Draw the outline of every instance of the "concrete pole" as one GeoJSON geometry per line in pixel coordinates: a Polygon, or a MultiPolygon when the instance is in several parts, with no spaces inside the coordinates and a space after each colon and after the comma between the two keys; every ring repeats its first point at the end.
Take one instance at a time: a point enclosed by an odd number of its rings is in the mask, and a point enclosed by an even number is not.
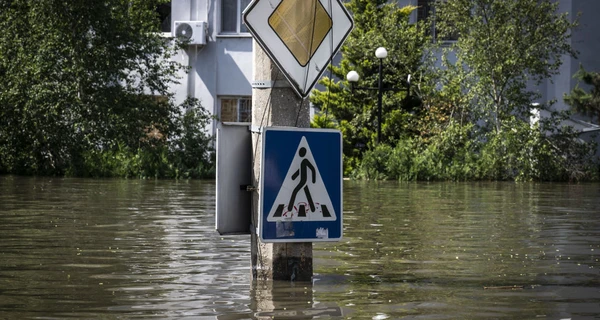
{"type": "MultiPolygon", "coordinates": [[[[252,107],[252,127],[280,126],[297,127],[310,127],[310,115],[308,101],[304,101],[296,95],[283,75],[258,44],[254,41],[253,49],[254,81],[275,81],[275,85],[271,88],[253,88],[252,107]]],[[[311,281],[313,272],[312,257],[312,243],[261,243],[257,231],[259,216],[259,198],[262,191],[258,189],[253,192],[252,203],[252,223],[254,227],[251,237],[252,276],[254,280],[276,280],[311,281]]],[[[260,183],[262,140],[261,134],[253,132],[253,185],[259,187],[260,183]]]]}

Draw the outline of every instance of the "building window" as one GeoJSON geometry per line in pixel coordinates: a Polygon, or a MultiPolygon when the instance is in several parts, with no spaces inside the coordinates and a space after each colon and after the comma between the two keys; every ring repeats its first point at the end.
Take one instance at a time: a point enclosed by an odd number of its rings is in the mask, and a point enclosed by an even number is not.
{"type": "Polygon", "coordinates": [[[418,0],[417,17],[417,21],[422,21],[427,19],[431,17],[431,28],[430,33],[432,36],[434,42],[439,40],[443,42],[455,41],[458,40],[458,32],[455,32],[448,36],[438,39],[437,31],[436,26],[435,12],[435,8],[434,4],[436,0],[418,0]]]}
{"type": "Polygon", "coordinates": [[[171,31],[171,3],[166,3],[164,4],[158,5],[156,11],[159,17],[160,23],[160,31],[170,33],[171,31]]]}
{"type": "Polygon", "coordinates": [[[221,33],[236,34],[243,33],[247,33],[248,31],[242,20],[242,14],[243,10],[247,7],[251,0],[221,0],[221,33]]]}
{"type": "Polygon", "coordinates": [[[238,98],[233,97],[229,97],[225,98],[220,98],[220,122],[252,122],[252,101],[250,97],[242,97],[238,98]]]}
{"type": "Polygon", "coordinates": [[[418,0],[417,9],[417,20],[420,21],[427,19],[432,11],[433,7],[432,6],[432,2],[433,4],[434,0],[418,0]]]}

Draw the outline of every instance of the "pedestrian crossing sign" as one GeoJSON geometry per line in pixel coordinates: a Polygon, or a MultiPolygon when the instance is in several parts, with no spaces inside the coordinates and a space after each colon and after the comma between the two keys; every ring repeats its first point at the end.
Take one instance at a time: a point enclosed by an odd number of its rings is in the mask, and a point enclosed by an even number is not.
{"type": "Polygon", "coordinates": [[[323,129],[268,127],[263,130],[262,168],[261,169],[259,231],[262,242],[296,242],[339,241],[342,236],[342,141],[341,132],[337,130],[323,129]]]}

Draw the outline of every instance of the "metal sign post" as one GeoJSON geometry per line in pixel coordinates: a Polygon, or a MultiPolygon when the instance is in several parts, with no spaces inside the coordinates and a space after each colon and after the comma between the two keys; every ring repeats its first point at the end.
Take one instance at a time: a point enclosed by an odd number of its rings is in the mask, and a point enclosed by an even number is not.
{"type": "MultiPolygon", "coordinates": [[[[268,243],[260,241],[259,231],[258,227],[260,223],[259,204],[263,191],[260,187],[252,192],[252,224],[251,247],[252,273],[253,279],[262,281],[275,280],[311,281],[312,277],[312,242],[288,243],[268,243]]],[[[296,95],[291,87],[273,87],[264,89],[258,88],[253,88],[252,128],[259,128],[270,126],[309,127],[310,123],[308,104],[296,95]]],[[[254,78],[261,81],[272,81],[285,80],[276,66],[272,64],[270,59],[259,46],[254,45],[254,78]]],[[[252,132],[253,167],[252,180],[253,186],[260,186],[262,180],[261,169],[264,165],[261,160],[263,132],[259,129],[252,132]]]]}
{"type": "MultiPolygon", "coordinates": [[[[244,10],[243,19],[254,39],[254,74],[252,127],[259,129],[253,132],[253,186],[261,186],[252,192],[252,269],[253,279],[264,280],[287,280],[310,281],[312,277],[312,242],[297,242],[319,239],[337,239],[341,237],[341,226],[338,234],[336,228],[330,227],[317,228],[305,234],[300,231],[300,225],[315,227],[308,219],[315,219],[317,204],[314,198],[318,196],[321,221],[331,224],[335,221],[341,223],[341,192],[331,191],[334,196],[328,195],[329,201],[318,191],[329,190],[325,181],[329,181],[329,174],[317,174],[319,156],[311,152],[309,148],[318,148],[308,135],[296,140],[290,155],[294,159],[286,164],[286,176],[279,188],[280,192],[283,185],[297,183],[291,193],[279,192],[277,196],[269,195],[269,185],[264,185],[271,173],[262,171],[270,166],[268,158],[262,158],[263,147],[266,152],[270,145],[269,131],[261,128],[273,126],[310,127],[309,102],[304,100],[339,49],[353,27],[353,21],[340,0],[255,0],[244,10]],[[265,196],[273,198],[269,214],[262,213],[265,196]],[[285,77],[292,87],[276,86],[285,77]],[[274,227],[275,232],[261,231],[260,227],[274,227]],[[268,238],[274,233],[275,240],[268,238]],[[301,209],[299,200],[305,205],[301,209]],[[284,230],[291,226],[293,230],[284,230]]],[[[341,187],[341,170],[339,181],[341,187]]]]}

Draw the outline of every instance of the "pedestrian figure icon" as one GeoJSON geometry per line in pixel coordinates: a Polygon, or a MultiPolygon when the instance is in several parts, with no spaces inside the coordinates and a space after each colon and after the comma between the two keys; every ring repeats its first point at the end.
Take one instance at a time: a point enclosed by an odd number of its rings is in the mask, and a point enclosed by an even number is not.
{"type": "Polygon", "coordinates": [[[307,169],[311,169],[312,175],[312,184],[316,183],[316,175],[314,166],[305,158],[306,152],[306,148],[301,147],[298,153],[300,157],[304,158],[300,163],[300,167],[292,176],[292,180],[295,180],[299,175],[300,177],[298,184],[293,191],[288,206],[287,210],[292,211],[295,199],[299,191],[303,189],[307,198],[310,208],[311,212],[315,212],[315,206],[311,196],[309,187],[307,184],[307,169]]]}
{"type": "Polygon", "coordinates": [[[337,216],[326,188],[324,184],[315,160],[305,137],[302,137],[281,187],[267,217],[267,222],[286,221],[335,221],[337,216]]]}

